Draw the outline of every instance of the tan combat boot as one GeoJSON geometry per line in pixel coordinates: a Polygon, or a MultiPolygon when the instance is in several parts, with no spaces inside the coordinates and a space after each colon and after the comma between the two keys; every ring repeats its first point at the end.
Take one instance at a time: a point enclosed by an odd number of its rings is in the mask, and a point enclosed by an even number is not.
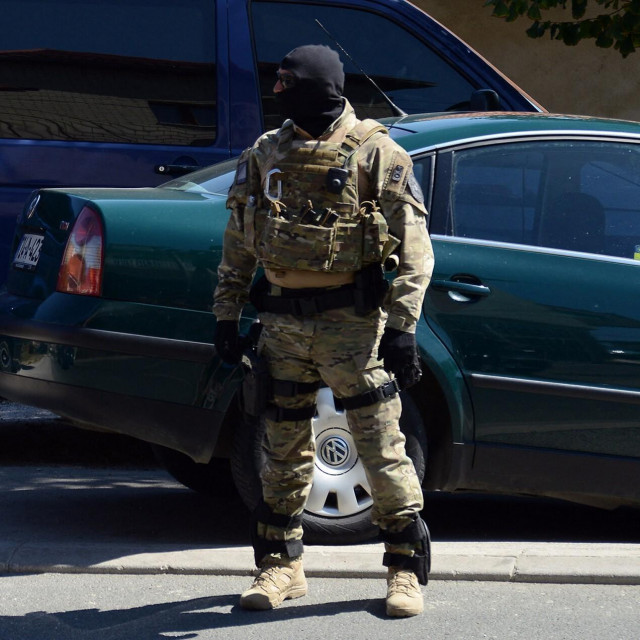
{"type": "Polygon", "coordinates": [[[386,604],[386,612],[388,616],[395,617],[407,617],[420,614],[423,610],[423,595],[416,574],[409,570],[401,568],[389,567],[388,571],[387,582],[388,586],[386,604]]]}
{"type": "Polygon", "coordinates": [[[242,594],[240,600],[240,606],[245,609],[258,610],[267,610],[277,607],[286,599],[291,599],[304,596],[307,592],[307,583],[304,575],[301,558],[294,559],[266,556],[260,566],[260,572],[249,589],[242,594]]]}

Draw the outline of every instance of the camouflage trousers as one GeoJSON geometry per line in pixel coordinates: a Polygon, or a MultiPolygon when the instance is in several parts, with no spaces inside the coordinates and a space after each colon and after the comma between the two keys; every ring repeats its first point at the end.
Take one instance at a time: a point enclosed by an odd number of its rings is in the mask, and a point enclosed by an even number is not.
{"type": "MultiPolygon", "coordinates": [[[[337,309],[315,316],[302,318],[289,315],[264,313],[259,316],[263,326],[259,347],[260,353],[267,358],[272,378],[297,382],[323,382],[338,398],[353,396],[378,387],[391,379],[376,356],[386,318],[383,311],[375,312],[365,317],[357,316],[352,309],[337,309]]],[[[401,531],[423,508],[422,490],[412,462],[405,452],[405,438],[399,427],[401,404],[399,394],[368,406],[346,411],[347,420],[372,491],[373,504],[371,517],[374,524],[390,531],[401,531]]],[[[294,516],[302,513],[311,488],[314,466],[314,442],[311,420],[281,421],[266,420],[267,460],[261,475],[264,500],[274,513],[294,516]]],[[[302,538],[302,527],[285,530],[275,526],[258,523],[258,534],[268,540],[294,540],[302,538]]],[[[290,397],[274,396],[274,405],[285,408],[299,408],[314,404],[317,393],[313,392],[290,397]]]]}

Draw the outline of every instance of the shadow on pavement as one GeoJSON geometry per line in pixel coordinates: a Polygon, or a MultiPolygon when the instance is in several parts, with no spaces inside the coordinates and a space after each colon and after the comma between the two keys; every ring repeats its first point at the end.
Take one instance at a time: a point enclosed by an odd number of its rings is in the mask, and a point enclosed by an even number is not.
{"type": "Polygon", "coordinates": [[[0,616],[0,629],[6,638],[40,638],[48,640],[81,640],[98,637],[102,640],[121,640],[125,638],[140,640],[161,640],[169,637],[182,640],[199,637],[199,631],[266,624],[265,633],[274,632],[274,625],[297,618],[315,618],[353,612],[364,612],[381,619],[385,619],[383,600],[355,600],[306,605],[284,606],[279,609],[262,612],[247,612],[237,606],[238,594],[231,594],[151,605],[121,610],[100,610],[96,609],[80,610],[57,613],[35,612],[20,616],[0,616]]]}

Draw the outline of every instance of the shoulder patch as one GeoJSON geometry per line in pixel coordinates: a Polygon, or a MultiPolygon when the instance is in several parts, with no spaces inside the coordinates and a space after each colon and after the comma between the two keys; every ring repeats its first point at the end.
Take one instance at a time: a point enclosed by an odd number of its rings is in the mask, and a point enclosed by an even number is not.
{"type": "Polygon", "coordinates": [[[239,161],[237,167],[235,179],[235,184],[240,185],[246,183],[247,179],[247,175],[248,161],[244,160],[245,161],[239,161]]]}
{"type": "Polygon", "coordinates": [[[409,156],[402,150],[395,149],[391,155],[390,161],[388,162],[385,175],[382,186],[382,192],[389,194],[395,194],[396,197],[401,194],[406,190],[406,184],[408,176],[411,172],[412,166],[409,156]]]}
{"type": "Polygon", "coordinates": [[[394,182],[400,182],[404,176],[404,172],[405,168],[403,165],[399,164],[393,168],[393,171],[391,177],[391,181],[394,182]]]}
{"type": "Polygon", "coordinates": [[[420,203],[424,205],[424,195],[421,188],[412,170],[408,179],[407,186],[410,193],[415,200],[420,203]]]}

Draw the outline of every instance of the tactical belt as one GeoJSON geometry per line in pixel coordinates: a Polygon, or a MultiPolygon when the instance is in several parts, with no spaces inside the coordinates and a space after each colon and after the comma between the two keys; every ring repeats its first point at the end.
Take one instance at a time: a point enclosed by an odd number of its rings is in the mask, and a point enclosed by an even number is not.
{"type": "Polygon", "coordinates": [[[329,290],[325,289],[282,290],[283,295],[277,296],[266,294],[260,295],[257,307],[258,311],[280,314],[289,314],[303,317],[316,315],[326,311],[347,307],[354,306],[356,300],[354,284],[347,284],[329,290]]]}

